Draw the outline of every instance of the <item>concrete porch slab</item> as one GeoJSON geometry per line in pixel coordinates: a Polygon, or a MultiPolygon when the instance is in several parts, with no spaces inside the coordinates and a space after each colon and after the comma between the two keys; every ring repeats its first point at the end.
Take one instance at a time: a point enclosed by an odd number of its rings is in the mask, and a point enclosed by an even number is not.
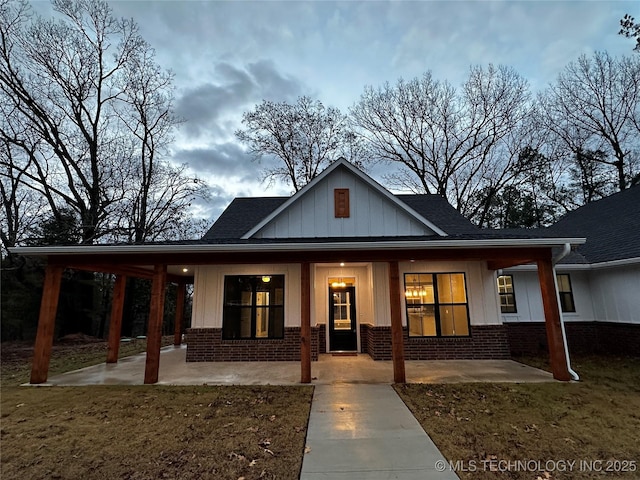
{"type": "MultiPolygon", "coordinates": [[[[186,362],[186,347],[169,346],[161,349],[159,380],[158,384],[169,385],[293,385],[300,383],[301,367],[299,362],[186,362]]],[[[510,382],[514,383],[545,382],[554,381],[550,373],[509,360],[439,360],[435,361],[406,361],[406,379],[410,383],[510,382]]],[[[312,384],[393,384],[392,361],[374,361],[366,353],[355,356],[334,356],[327,354],[320,357],[318,362],[312,362],[312,384]]],[[[50,377],[46,385],[72,386],[77,385],[143,385],[146,354],[140,354],[122,359],[116,364],[101,364],[50,377]]]]}

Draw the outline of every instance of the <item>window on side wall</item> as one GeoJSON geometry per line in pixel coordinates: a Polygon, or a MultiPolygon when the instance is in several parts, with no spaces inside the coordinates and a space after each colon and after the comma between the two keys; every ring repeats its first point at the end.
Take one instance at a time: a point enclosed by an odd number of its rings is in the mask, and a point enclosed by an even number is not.
{"type": "Polygon", "coordinates": [[[513,279],[512,275],[501,275],[497,277],[497,283],[500,300],[501,313],[517,313],[517,310],[515,296],[513,285],[513,279]]]}
{"type": "Polygon", "coordinates": [[[466,282],[464,273],[410,273],[404,275],[405,283],[405,295],[409,336],[414,337],[435,337],[466,336],[470,335],[468,302],[466,291],[466,282]]]}
{"type": "Polygon", "coordinates": [[[570,276],[569,274],[556,274],[560,304],[562,312],[576,312],[571,283],[570,276]]]}
{"type": "Polygon", "coordinates": [[[224,289],[223,328],[223,339],[249,339],[284,338],[284,275],[236,276],[225,276],[224,289]]]}

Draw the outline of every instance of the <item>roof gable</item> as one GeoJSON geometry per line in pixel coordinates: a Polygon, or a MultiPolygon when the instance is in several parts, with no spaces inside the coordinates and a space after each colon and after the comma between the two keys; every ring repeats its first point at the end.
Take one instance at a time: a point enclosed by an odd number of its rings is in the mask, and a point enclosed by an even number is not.
{"type": "Polygon", "coordinates": [[[241,237],[245,239],[258,238],[296,238],[359,237],[430,236],[428,235],[446,236],[446,232],[417,212],[409,205],[401,201],[368,176],[343,159],[335,162],[305,187],[280,205],[241,237]],[[333,205],[335,189],[348,189],[350,193],[350,215],[346,218],[336,218],[333,205]]]}

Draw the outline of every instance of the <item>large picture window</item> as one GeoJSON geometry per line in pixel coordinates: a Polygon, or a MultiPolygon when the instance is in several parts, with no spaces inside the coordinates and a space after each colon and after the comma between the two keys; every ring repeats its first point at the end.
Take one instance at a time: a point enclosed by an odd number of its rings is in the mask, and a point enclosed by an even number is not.
{"type": "Polygon", "coordinates": [[[413,337],[450,336],[469,336],[469,314],[466,290],[466,282],[464,273],[413,273],[405,275],[405,294],[409,335],[413,337]]]}
{"type": "Polygon", "coordinates": [[[245,339],[284,338],[284,275],[261,275],[259,276],[225,276],[223,319],[223,339],[245,339]]]}
{"type": "Polygon", "coordinates": [[[559,298],[562,312],[576,312],[576,310],[572,291],[572,287],[570,278],[569,274],[556,274],[557,281],[559,298]]]}
{"type": "Polygon", "coordinates": [[[501,313],[517,313],[517,309],[513,284],[513,279],[512,275],[501,275],[497,277],[497,283],[500,300],[501,313]]]}

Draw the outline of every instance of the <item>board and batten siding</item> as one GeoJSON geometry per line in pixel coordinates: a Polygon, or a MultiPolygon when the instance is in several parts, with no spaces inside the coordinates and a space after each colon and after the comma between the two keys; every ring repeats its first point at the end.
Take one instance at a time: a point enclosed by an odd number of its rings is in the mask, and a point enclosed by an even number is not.
{"type": "MultiPolygon", "coordinates": [[[[505,270],[505,274],[512,275],[517,312],[512,314],[501,314],[504,322],[545,322],[539,279],[537,271],[527,271],[505,270]]],[[[591,282],[588,271],[564,270],[560,264],[556,269],[556,274],[569,274],[571,283],[576,312],[563,312],[563,320],[568,321],[587,321],[600,320],[594,314],[594,301],[591,290],[591,282]]]]}
{"type": "Polygon", "coordinates": [[[299,264],[292,264],[272,265],[266,264],[264,265],[248,265],[200,266],[196,268],[194,276],[194,284],[192,318],[191,328],[222,328],[224,293],[224,276],[229,275],[285,275],[285,304],[284,315],[285,327],[299,327],[301,310],[300,287],[300,276],[301,272],[299,264]]]}
{"type": "MultiPolygon", "coordinates": [[[[407,326],[406,311],[406,304],[404,300],[404,273],[456,273],[460,272],[465,274],[470,320],[471,325],[497,325],[501,324],[499,305],[495,280],[495,273],[487,268],[486,262],[416,262],[399,262],[403,326],[407,326]]],[[[390,319],[388,265],[384,263],[374,263],[372,268],[374,290],[375,326],[390,326],[390,319]]]]}
{"type": "Polygon", "coordinates": [[[326,178],[300,197],[271,221],[253,235],[253,238],[312,238],[335,237],[417,236],[436,234],[432,230],[414,218],[397,205],[346,169],[338,168],[326,178]],[[334,201],[334,192],[336,188],[349,189],[350,212],[348,218],[335,218],[334,201]]]}
{"type": "Polygon", "coordinates": [[[590,272],[591,295],[595,320],[620,323],[629,323],[640,324],[640,265],[631,265],[629,266],[597,269],[590,272]]]}

